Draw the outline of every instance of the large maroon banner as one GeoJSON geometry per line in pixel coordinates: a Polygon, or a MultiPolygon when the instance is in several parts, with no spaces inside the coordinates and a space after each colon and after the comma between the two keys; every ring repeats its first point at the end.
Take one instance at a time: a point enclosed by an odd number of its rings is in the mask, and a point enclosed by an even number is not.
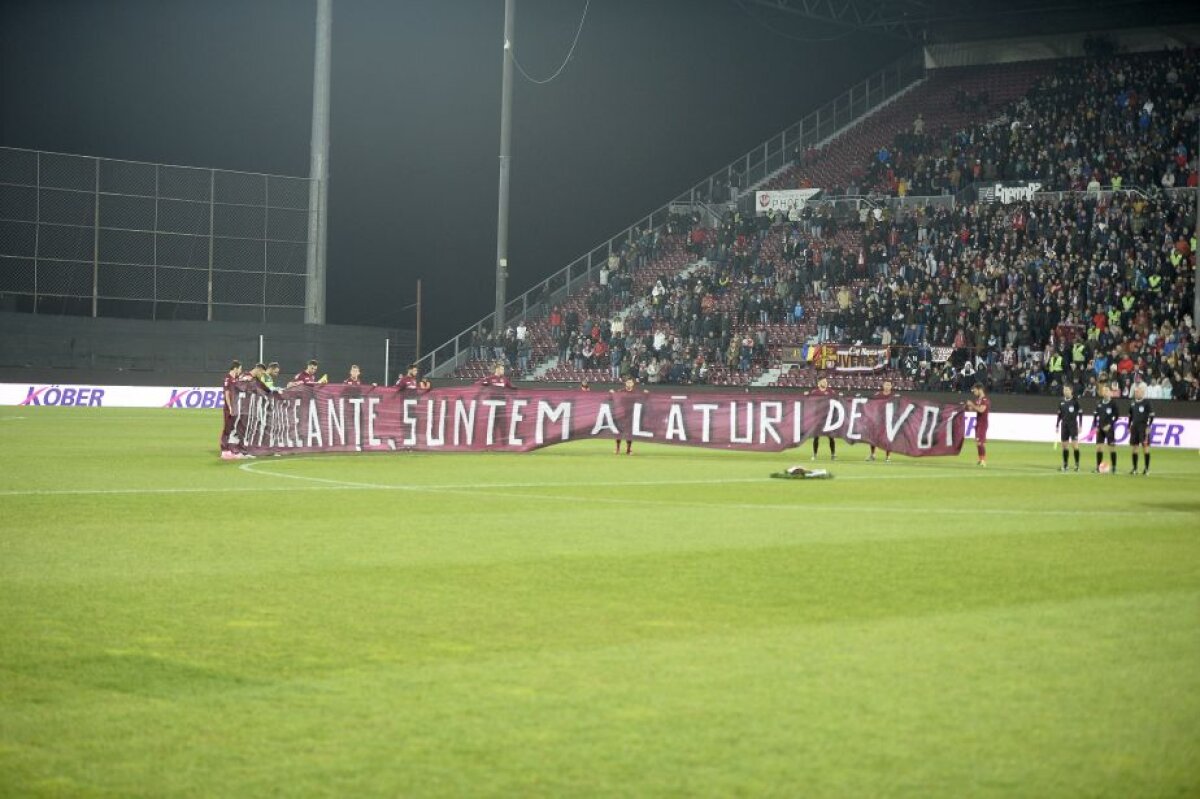
{"type": "Polygon", "coordinates": [[[964,439],[963,407],[898,397],[893,399],[734,392],[685,394],[544,389],[442,388],[424,392],[385,387],[336,385],[300,386],[272,394],[261,393],[252,383],[238,386],[230,410],[235,422],[227,443],[231,448],[254,454],[417,450],[426,451],[527,451],[568,441],[617,438],[649,442],[735,450],[782,451],[817,436],[831,436],[912,456],[958,455],[964,439]]]}

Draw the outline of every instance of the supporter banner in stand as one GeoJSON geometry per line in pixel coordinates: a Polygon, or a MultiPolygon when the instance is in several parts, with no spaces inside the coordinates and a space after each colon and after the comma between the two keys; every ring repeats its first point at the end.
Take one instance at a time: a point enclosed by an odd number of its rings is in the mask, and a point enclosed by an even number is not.
{"type": "Polygon", "coordinates": [[[889,348],[880,346],[871,346],[853,345],[837,349],[835,371],[856,373],[882,371],[888,364],[889,348]]]}
{"type": "Polygon", "coordinates": [[[760,215],[769,214],[779,211],[786,212],[798,207],[803,208],[806,203],[819,193],[821,189],[812,188],[808,189],[767,191],[755,191],[756,207],[756,213],[760,215]]]}
{"type": "Polygon", "coordinates": [[[1033,199],[1034,194],[1041,189],[1043,183],[1032,181],[1002,181],[993,183],[976,185],[979,201],[985,203],[999,202],[1006,205],[1016,201],[1029,200],[1033,199]]]}
{"type": "Polygon", "coordinates": [[[385,387],[331,385],[297,387],[270,396],[240,386],[231,411],[236,423],[227,444],[253,454],[413,450],[430,451],[525,451],[575,440],[622,438],[637,441],[739,450],[782,451],[816,436],[832,436],[853,442],[872,443],[898,453],[917,456],[958,454],[963,443],[964,417],[961,406],[903,399],[891,402],[866,398],[706,393],[695,396],[543,389],[449,388],[420,393],[385,387]]]}

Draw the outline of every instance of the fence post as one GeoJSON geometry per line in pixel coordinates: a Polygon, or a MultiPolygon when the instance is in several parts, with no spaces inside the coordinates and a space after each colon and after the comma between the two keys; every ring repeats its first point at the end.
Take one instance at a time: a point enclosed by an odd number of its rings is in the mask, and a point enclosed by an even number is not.
{"type": "Polygon", "coordinates": [[[99,272],[98,268],[100,211],[99,198],[100,176],[100,159],[94,159],[95,171],[93,237],[93,257],[92,318],[98,317],[98,284],[99,272]]]}
{"type": "Polygon", "coordinates": [[[40,195],[41,191],[40,175],[41,171],[41,152],[37,152],[35,156],[35,180],[36,184],[35,191],[35,230],[34,255],[33,314],[38,314],[38,299],[40,244],[40,229],[41,225],[40,214],[41,199],[40,195]]]}
{"type": "Polygon", "coordinates": [[[210,170],[209,226],[208,237],[208,263],[207,286],[207,321],[213,321],[214,243],[214,216],[215,194],[215,170],[210,170]]]}

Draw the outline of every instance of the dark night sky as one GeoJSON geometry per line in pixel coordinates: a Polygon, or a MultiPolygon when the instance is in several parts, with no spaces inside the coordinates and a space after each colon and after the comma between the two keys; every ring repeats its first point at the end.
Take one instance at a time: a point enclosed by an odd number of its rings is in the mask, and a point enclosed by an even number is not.
{"type": "MultiPolygon", "coordinates": [[[[510,245],[510,297],[519,293],[903,52],[900,43],[860,35],[812,44],[772,33],[735,0],[593,0],[575,56],[556,82],[538,87],[518,77],[515,86],[510,245]]],[[[334,0],[328,308],[329,322],[411,327],[414,280],[424,278],[427,350],[486,314],[493,308],[503,0],[334,0]]],[[[0,144],[98,156],[298,175],[308,172],[315,3],[301,0],[0,0],[0,144]]],[[[549,74],[563,59],[579,20],[584,0],[519,0],[515,34],[517,58],[535,77],[549,74]]],[[[802,37],[829,37],[830,29],[750,9],[775,30],[802,37]]]]}

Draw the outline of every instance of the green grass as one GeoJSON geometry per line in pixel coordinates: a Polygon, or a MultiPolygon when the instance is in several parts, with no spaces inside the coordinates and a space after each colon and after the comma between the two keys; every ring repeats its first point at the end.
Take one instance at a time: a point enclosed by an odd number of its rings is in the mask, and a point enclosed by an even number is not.
{"type": "Polygon", "coordinates": [[[189,411],[4,408],[0,421],[0,796],[643,796],[1180,797],[1200,795],[1200,461],[1195,452],[1155,451],[1151,477],[1120,475],[1092,475],[1089,447],[1080,474],[1057,474],[1058,454],[1045,445],[992,444],[987,471],[974,468],[971,447],[959,458],[864,463],[865,447],[842,447],[834,481],[770,481],[768,473],[808,458],[808,449],[773,456],[639,445],[634,457],[614,457],[607,443],[579,443],[523,455],[404,454],[217,461],[215,414],[189,411]]]}

